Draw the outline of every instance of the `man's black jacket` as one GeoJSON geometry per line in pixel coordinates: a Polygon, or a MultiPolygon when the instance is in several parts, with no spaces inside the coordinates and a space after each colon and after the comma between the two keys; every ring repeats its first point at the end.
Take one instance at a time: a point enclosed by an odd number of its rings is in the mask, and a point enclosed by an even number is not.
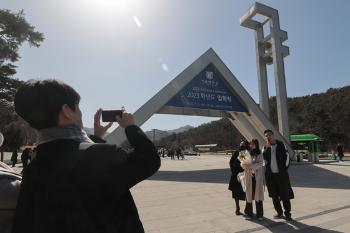
{"type": "Polygon", "coordinates": [[[136,184],[154,174],[160,168],[160,159],[153,144],[137,126],[128,126],[125,131],[128,139],[135,151],[128,153],[114,145],[102,144],[95,144],[84,150],[79,150],[79,142],[66,139],[49,142],[38,146],[37,156],[27,168],[24,173],[13,225],[13,233],[75,233],[116,232],[131,233],[145,232],[138,215],[137,209],[129,189],[136,184]]]}

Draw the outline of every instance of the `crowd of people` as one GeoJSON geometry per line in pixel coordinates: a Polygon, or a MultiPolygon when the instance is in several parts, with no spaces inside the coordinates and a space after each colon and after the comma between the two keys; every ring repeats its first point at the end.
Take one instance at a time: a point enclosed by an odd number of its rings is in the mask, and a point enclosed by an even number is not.
{"type": "MultiPolygon", "coordinates": [[[[23,168],[23,170],[26,168],[29,163],[29,162],[33,160],[36,154],[36,147],[25,147],[22,152],[21,155],[21,160],[23,168]]],[[[18,150],[14,150],[12,153],[11,158],[12,167],[15,167],[18,161],[18,150]]]]}
{"type": "Polygon", "coordinates": [[[165,158],[166,156],[171,158],[171,160],[175,160],[175,156],[176,156],[178,160],[184,160],[185,158],[185,154],[184,150],[180,147],[175,148],[173,147],[172,147],[168,149],[166,148],[162,148],[158,149],[158,153],[160,157],[165,158]]]}

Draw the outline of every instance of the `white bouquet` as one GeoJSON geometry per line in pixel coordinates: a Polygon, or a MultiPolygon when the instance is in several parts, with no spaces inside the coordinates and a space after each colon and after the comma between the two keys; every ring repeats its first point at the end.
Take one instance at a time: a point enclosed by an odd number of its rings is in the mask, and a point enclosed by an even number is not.
{"type": "Polygon", "coordinates": [[[240,151],[239,154],[238,158],[241,164],[244,165],[248,165],[252,163],[252,158],[248,150],[244,150],[246,151],[240,151]]]}

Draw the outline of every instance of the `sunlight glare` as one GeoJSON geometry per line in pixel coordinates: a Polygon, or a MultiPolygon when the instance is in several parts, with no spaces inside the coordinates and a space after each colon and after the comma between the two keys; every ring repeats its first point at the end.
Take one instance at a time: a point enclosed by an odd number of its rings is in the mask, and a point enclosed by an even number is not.
{"type": "Polygon", "coordinates": [[[168,72],[169,70],[167,64],[163,63],[164,64],[161,64],[162,69],[164,70],[162,71],[168,72]]]}
{"type": "Polygon", "coordinates": [[[135,0],[81,0],[81,5],[83,5],[89,8],[90,12],[92,12],[101,16],[121,15],[130,16],[131,12],[142,2],[135,0]]]}
{"type": "Polygon", "coordinates": [[[141,28],[142,26],[141,22],[140,21],[137,16],[133,16],[133,18],[137,26],[141,28]]]}

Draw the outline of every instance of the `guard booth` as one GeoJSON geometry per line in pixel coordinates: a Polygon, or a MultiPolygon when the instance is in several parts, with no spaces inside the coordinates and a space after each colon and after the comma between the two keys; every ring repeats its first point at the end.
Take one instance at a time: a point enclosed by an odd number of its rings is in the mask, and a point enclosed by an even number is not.
{"type": "Polygon", "coordinates": [[[298,135],[291,135],[291,141],[292,147],[294,151],[298,161],[302,160],[303,158],[307,158],[309,162],[318,162],[321,151],[321,143],[323,140],[318,136],[314,134],[302,134],[298,135]]]}

